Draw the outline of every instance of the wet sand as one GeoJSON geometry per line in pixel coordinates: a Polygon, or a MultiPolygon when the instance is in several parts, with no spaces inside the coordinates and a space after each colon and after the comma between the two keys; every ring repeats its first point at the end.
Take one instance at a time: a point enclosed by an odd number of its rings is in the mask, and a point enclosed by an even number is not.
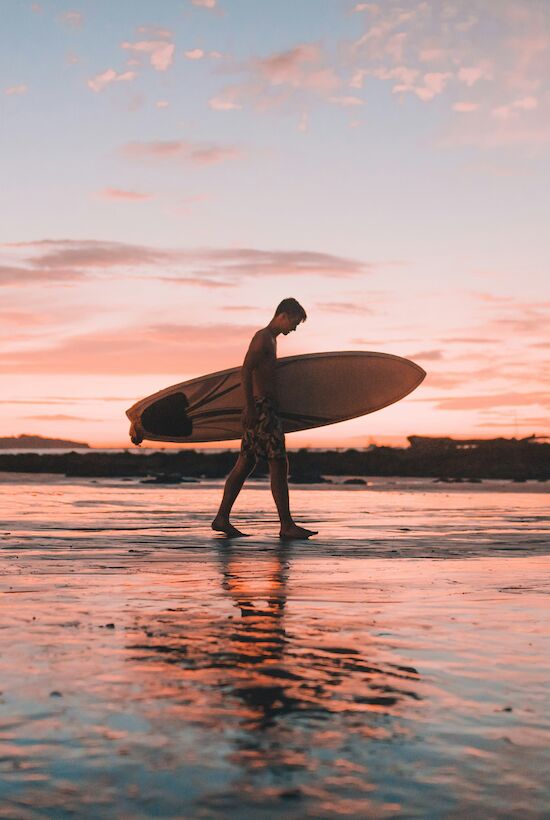
{"type": "Polygon", "coordinates": [[[238,500],[234,522],[252,537],[230,541],[212,533],[208,526],[220,496],[221,482],[167,488],[122,481],[99,481],[0,475],[1,528],[0,711],[0,817],[30,818],[59,817],[337,817],[544,817],[550,803],[550,749],[548,596],[550,589],[550,518],[545,485],[488,482],[478,486],[443,486],[420,480],[373,481],[369,487],[297,487],[290,490],[295,519],[322,532],[309,542],[280,543],[268,484],[253,481],[238,500]]]}

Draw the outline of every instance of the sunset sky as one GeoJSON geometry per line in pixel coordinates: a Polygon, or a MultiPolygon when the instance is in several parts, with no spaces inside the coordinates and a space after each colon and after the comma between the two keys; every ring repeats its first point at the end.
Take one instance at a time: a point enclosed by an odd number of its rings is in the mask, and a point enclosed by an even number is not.
{"type": "Polygon", "coordinates": [[[175,382],[240,364],[252,333],[268,322],[279,300],[292,295],[304,305],[309,317],[296,333],[279,339],[278,356],[333,350],[383,351],[411,358],[429,372],[424,384],[401,403],[357,420],[288,437],[287,446],[361,446],[373,441],[399,441],[409,434],[475,436],[550,434],[549,350],[550,294],[547,259],[550,116],[550,3],[537,0],[442,0],[357,3],[340,0],[93,0],[76,3],[2,1],[1,87],[2,211],[0,237],[0,435],[35,434],[75,439],[97,446],[129,446],[126,408],[142,397],[175,382]]]}

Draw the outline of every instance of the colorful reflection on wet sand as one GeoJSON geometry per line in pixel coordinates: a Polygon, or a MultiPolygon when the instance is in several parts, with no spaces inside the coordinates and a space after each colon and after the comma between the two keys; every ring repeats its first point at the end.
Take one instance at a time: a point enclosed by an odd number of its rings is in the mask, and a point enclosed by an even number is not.
{"type": "Polygon", "coordinates": [[[220,487],[154,488],[119,482],[56,481],[47,486],[13,476],[0,487],[8,521],[2,535],[2,616],[0,624],[0,817],[194,817],[475,816],[543,816],[550,794],[544,775],[549,763],[548,632],[545,628],[549,585],[547,496],[540,492],[437,491],[421,485],[379,488],[377,492],[308,488],[291,492],[298,521],[320,524],[321,537],[305,544],[279,542],[268,490],[257,485],[243,495],[236,520],[250,523],[252,538],[231,542],[209,533],[208,524],[220,487]]]}

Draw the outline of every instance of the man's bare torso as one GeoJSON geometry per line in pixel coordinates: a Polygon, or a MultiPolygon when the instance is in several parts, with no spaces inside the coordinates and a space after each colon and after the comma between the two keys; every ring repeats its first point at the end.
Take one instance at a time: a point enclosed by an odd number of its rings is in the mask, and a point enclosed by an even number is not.
{"type": "Polygon", "coordinates": [[[262,344],[261,355],[255,368],[253,374],[253,384],[255,397],[263,397],[268,396],[274,399],[277,399],[276,372],[276,340],[266,327],[256,333],[253,342],[261,339],[262,344]]]}

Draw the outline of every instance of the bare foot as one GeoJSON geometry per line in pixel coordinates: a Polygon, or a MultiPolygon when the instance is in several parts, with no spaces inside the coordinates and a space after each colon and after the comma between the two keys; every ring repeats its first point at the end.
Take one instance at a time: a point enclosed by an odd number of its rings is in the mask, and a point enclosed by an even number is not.
{"type": "Polygon", "coordinates": [[[287,539],[306,539],[313,535],[317,534],[319,531],[313,531],[299,526],[295,524],[292,524],[289,526],[281,529],[279,534],[280,538],[287,539]]]}
{"type": "Polygon", "coordinates": [[[224,520],[218,517],[216,517],[212,522],[211,526],[214,531],[221,532],[225,533],[228,537],[246,537],[249,535],[242,532],[230,524],[229,520],[224,520]]]}

